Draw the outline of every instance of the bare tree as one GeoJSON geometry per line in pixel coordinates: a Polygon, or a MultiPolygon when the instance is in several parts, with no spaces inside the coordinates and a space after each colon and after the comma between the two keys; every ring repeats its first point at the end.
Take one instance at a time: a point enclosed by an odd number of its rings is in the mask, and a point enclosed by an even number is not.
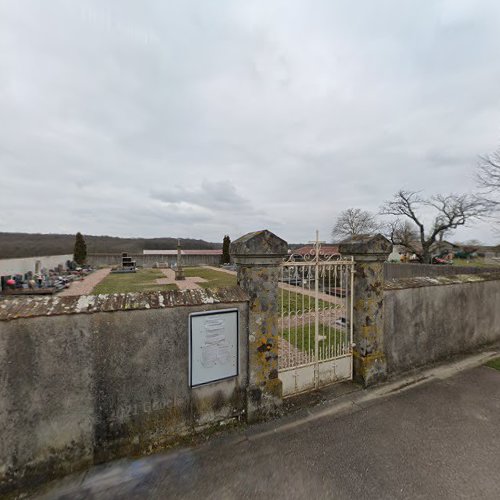
{"type": "Polygon", "coordinates": [[[381,227],[374,215],[367,211],[362,210],[358,208],[350,208],[341,212],[336,221],[332,231],[332,239],[345,238],[355,235],[376,233],[375,232],[381,227]]]}
{"type": "MultiPolygon", "coordinates": [[[[481,156],[478,166],[477,178],[477,182],[482,192],[480,196],[484,203],[488,204],[492,213],[500,213],[500,148],[488,155],[481,156]]],[[[497,224],[495,232],[500,233],[500,224],[497,224]]]]}
{"type": "Polygon", "coordinates": [[[415,224],[417,229],[421,250],[417,253],[425,263],[431,263],[431,248],[441,235],[467,223],[468,221],[485,217],[489,210],[489,205],[476,197],[464,194],[436,195],[426,199],[420,197],[419,192],[400,190],[394,197],[393,201],[387,201],[381,209],[381,214],[407,218],[415,224]],[[433,208],[435,213],[430,230],[426,232],[422,217],[418,212],[423,208],[433,208]]]}
{"type": "Polygon", "coordinates": [[[417,254],[419,253],[418,247],[419,237],[416,226],[408,220],[394,219],[384,225],[384,232],[386,236],[391,242],[394,245],[399,245],[405,247],[409,252],[417,254]]]}
{"type": "Polygon", "coordinates": [[[480,157],[477,178],[479,186],[485,191],[485,198],[492,204],[500,208],[500,201],[497,197],[500,193],[500,149],[491,154],[480,157]]]}

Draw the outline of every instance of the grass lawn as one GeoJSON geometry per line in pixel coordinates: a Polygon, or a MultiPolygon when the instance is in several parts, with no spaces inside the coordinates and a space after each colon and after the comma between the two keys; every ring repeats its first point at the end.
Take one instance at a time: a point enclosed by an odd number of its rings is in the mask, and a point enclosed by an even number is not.
{"type": "Polygon", "coordinates": [[[222,271],[218,271],[202,267],[190,267],[186,268],[182,268],[186,277],[199,277],[207,280],[208,281],[199,283],[199,286],[206,288],[218,288],[234,286],[237,285],[236,276],[222,271]]]}
{"type": "MultiPolygon", "coordinates": [[[[314,297],[282,289],[279,291],[280,297],[280,310],[284,316],[300,314],[304,312],[313,312],[315,309],[315,301],[314,297]]],[[[340,307],[340,305],[334,303],[326,302],[320,299],[318,304],[320,310],[336,309],[340,307]]]]}
{"type": "MultiPolygon", "coordinates": [[[[304,352],[314,351],[314,346],[315,324],[311,321],[311,325],[307,324],[298,328],[292,327],[293,328],[283,330],[283,337],[291,344],[304,352]]],[[[330,328],[320,323],[319,328],[319,334],[324,336],[327,338],[319,341],[319,350],[321,356],[323,350],[335,345],[339,346],[343,344],[347,346],[348,336],[348,332],[342,329],[330,328]]]]}
{"type": "MultiPolygon", "coordinates": [[[[208,280],[198,284],[204,288],[216,288],[234,286],[237,284],[235,275],[232,275],[225,272],[201,267],[191,267],[183,269],[186,277],[199,277],[208,280]]],[[[286,290],[280,290],[280,309],[286,317],[290,313],[293,315],[298,313],[315,311],[314,297],[307,296],[286,290]]],[[[332,309],[341,307],[335,304],[319,300],[319,306],[321,310],[332,309]]]]}
{"type": "Polygon", "coordinates": [[[131,292],[158,291],[177,290],[176,284],[164,285],[160,285],[155,282],[156,279],[165,277],[161,271],[156,269],[139,269],[136,273],[110,274],[93,289],[92,294],[101,294],[122,293],[131,292]]]}
{"type": "Polygon", "coordinates": [[[493,368],[500,371],[500,358],[495,358],[497,359],[490,360],[490,361],[486,363],[486,366],[493,368]]]}

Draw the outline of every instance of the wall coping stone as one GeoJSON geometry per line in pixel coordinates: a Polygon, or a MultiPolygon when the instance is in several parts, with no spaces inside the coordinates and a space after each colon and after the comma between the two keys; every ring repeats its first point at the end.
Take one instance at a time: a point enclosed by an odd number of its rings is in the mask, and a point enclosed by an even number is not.
{"type": "Polygon", "coordinates": [[[239,303],[248,301],[249,297],[239,286],[214,289],[199,289],[176,291],[138,292],[93,295],[71,296],[8,297],[0,299],[0,321],[7,321],[22,318],[105,312],[155,309],[172,308],[186,306],[198,306],[225,303],[239,303]]]}
{"type": "Polygon", "coordinates": [[[386,280],[384,284],[384,290],[388,291],[415,288],[461,284],[500,280],[500,272],[487,272],[480,274],[461,274],[441,276],[405,278],[386,280]]]}

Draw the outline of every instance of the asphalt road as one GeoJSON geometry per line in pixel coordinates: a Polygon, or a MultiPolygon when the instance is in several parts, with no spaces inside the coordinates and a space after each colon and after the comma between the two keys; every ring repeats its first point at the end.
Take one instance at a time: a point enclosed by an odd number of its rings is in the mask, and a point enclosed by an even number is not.
{"type": "Polygon", "coordinates": [[[422,498],[436,499],[479,498],[500,499],[500,372],[484,366],[464,371],[447,378],[435,378],[407,390],[372,399],[363,397],[351,402],[339,413],[324,409],[315,415],[301,413],[278,422],[272,422],[213,439],[200,446],[182,449],[133,461],[118,461],[54,483],[41,498],[96,498],[101,499],[126,498],[197,499],[256,498],[314,499],[319,498],[359,499],[422,498]]]}

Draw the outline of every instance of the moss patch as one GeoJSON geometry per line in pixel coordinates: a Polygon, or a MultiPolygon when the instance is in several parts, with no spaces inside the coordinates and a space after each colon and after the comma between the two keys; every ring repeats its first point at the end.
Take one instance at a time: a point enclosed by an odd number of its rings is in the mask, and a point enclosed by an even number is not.
{"type": "Polygon", "coordinates": [[[500,371],[500,358],[495,358],[486,363],[486,366],[493,368],[500,371]]]}

